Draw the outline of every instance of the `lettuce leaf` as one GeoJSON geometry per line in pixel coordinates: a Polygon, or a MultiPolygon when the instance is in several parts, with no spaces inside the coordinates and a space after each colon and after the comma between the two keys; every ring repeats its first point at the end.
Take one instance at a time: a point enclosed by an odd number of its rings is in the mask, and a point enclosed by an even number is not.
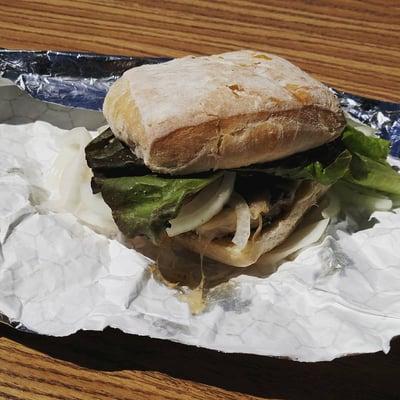
{"type": "Polygon", "coordinates": [[[355,153],[352,158],[350,169],[344,178],[345,181],[370,189],[379,191],[388,195],[400,195],[400,174],[393,169],[387,162],[377,161],[360,154],[355,153]]]}
{"type": "Polygon", "coordinates": [[[128,237],[133,237],[137,235],[145,235],[154,241],[158,239],[167,226],[169,220],[176,217],[184,201],[190,196],[198,192],[209,184],[222,176],[221,173],[202,178],[165,178],[153,175],[111,178],[97,178],[103,198],[112,211],[114,220],[122,233],[128,237]]]}
{"type": "MultiPolygon", "coordinates": [[[[269,174],[281,176],[294,179],[311,179],[325,185],[331,185],[342,179],[350,183],[372,190],[376,190],[388,195],[400,195],[400,174],[395,171],[386,160],[388,156],[390,148],[390,142],[380,138],[371,136],[367,136],[353,127],[347,126],[342,135],[341,142],[345,149],[339,154],[335,160],[328,163],[313,159],[297,167],[292,167],[278,166],[274,168],[256,168],[253,170],[262,171],[269,174]]],[[[323,158],[323,153],[318,156],[323,158]]],[[[319,151],[324,151],[321,147],[319,151]]],[[[252,168],[245,168],[248,170],[252,168]]]]}
{"type": "Polygon", "coordinates": [[[370,159],[377,161],[386,162],[387,157],[389,153],[390,147],[390,142],[386,140],[376,137],[372,136],[368,136],[359,131],[353,127],[347,126],[342,135],[342,140],[346,148],[354,154],[362,155],[370,159]]]}
{"type": "MultiPolygon", "coordinates": [[[[114,219],[120,230],[128,237],[145,234],[155,242],[165,230],[169,220],[176,217],[183,203],[190,197],[223,175],[213,172],[191,176],[173,177],[154,175],[128,147],[113,136],[111,130],[107,130],[89,144],[85,150],[88,164],[92,169],[94,174],[92,185],[94,192],[101,191],[103,198],[112,210],[114,219]]],[[[296,180],[314,180],[326,185],[332,185],[337,182],[343,182],[361,187],[365,190],[378,191],[386,195],[399,197],[400,193],[400,176],[386,161],[389,151],[389,142],[376,137],[367,136],[353,127],[347,126],[341,138],[312,150],[289,157],[285,159],[236,169],[238,176],[246,179],[246,176],[264,174],[296,180]]],[[[261,184],[264,179],[257,179],[257,185],[261,184]]],[[[266,175],[265,182],[269,182],[266,175]]]]}
{"type": "Polygon", "coordinates": [[[344,149],[334,161],[327,165],[325,165],[319,161],[312,161],[303,166],[295,167],[280,167],[260,169],[254,169],[254,171],[262,172],[273,175],[287,178],[295,180],[314,180],[324,185],[330,185],[334,183],[345,176],[349,169],[349,167],[352,157],[349,151],[345,150],[344,149]]]}
{"type": "Polygon", "coordinates": [[[343,133],[342,139],[345,146],[352,154],[352,158],[349,167],[349,169],[344,177],[344,181],[370,189],[379,191],[385,194],[392,195],[400,195],[400,174],[395,171],[386,161],[390,148],[390,143],[386,140],[375,137],[365,135],[352,127],[347,127],[343,133]]]}
{"type": "Polygon", "coordinates": [[[88,144],[85,149],[85,153],[88,166],[92,169],[95,176],[108,177],[131,176],[138,176],[152,174],[152,172],[144,165],[143,161],[136,156],[127,145],[122,142],[115,137],[110,128],[108,128],[88,144]]]}

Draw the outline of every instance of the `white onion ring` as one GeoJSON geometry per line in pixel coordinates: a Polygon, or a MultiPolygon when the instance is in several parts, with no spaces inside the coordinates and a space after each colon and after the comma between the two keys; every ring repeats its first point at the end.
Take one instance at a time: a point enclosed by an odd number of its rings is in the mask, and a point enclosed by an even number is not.
{"type": "Polygon", "coordinates": [[[224,172],[222,179],[219,179],[202,190],[188,203],[183,206],[182,207],[177,217],[169,221],[171,226],[165,230],[170,237],[194,230],[208,221],[220,212],[228,201],[232,194],[236,175],[234,172],[224,172]]]}
{"type": "Polygon", "coordinates": [[[236,193],[234,193],[231,197],[230,203],[232,207],[234,207],[236,213],[237,219],[235,235],[233,236],[232,241],[235,245],[242,249],[246,246],[250,236],[251,230],[251,215],[249,207],[247,203],[243,198],[243,197],[236,193]]]}

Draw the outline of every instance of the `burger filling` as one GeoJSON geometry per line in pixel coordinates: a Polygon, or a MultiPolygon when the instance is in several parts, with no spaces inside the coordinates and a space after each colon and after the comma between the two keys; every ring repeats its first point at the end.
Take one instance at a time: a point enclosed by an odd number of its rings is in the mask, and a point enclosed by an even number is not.
{"type": "Polygon", "coordinates": [[[328,187],[339,180],[371,190],[400,196],[400,176],[386,161],[389,150],[389,143],[382,139],[365,135],[349,125],[340,138],[317,148],[276,161],[248,166],[227,171],[210,171],[199,174],[178,176],[156,174],[147,168],[141,159],[137,158],[130,148],[114,136],[110,129],[99,135],[85,148],[87,163],[93,172],[92,189],[94,193],[100,192],[112,211],[114,219],[120,230],[128,237],[144,235],[156,242],[166,235],[173,237],[190,231],[209,240],[228,238],[237,246],[244,247],[250,238],[256,239],[263,228],[275,223],[291,208],[295,206],[295,194],[302,180],[312,180],[328,187]]]}

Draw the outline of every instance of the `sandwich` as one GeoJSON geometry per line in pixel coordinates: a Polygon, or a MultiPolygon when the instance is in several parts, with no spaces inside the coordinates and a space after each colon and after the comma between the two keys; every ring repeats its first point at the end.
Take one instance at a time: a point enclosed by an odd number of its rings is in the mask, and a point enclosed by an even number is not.
{"type": "Polygon", "coordinates": [[[285,241],[294,230],[309,209],[317,204],[329,188],[339,180],[373,190],[399,194],[398,175],[386,162],[390,144],[382,139],[366,136],[348,125],[338,99],[330,89],[288,61],[275,55],[249,50],[243,50],[211,56],[189,56],[158,64],[140,66],[127,71],[111,87],[104,101],[103,112],[109,127],[86,147],[86,160],[93,172],[92,191],[99,192],[112,211],[114,220],[122,233],[128,238],[144,236],[161,246],[168,241],[217,261],[236,267],[247,267],[285,241]],[[378,176],[370,171],[378,167],[378,176]]]}

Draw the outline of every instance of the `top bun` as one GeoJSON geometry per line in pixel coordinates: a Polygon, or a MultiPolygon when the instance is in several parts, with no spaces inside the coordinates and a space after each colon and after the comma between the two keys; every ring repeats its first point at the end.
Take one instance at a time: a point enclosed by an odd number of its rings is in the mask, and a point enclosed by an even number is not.
{"type": "Polygon", "coordinates": [[[226,169],[275,160],[316,147],[332,140],[339,136],[345,125],[345,119],[338,100],[328,88],[289,62],[275,55],[247,50],[242,50],[218,55],[199,57],[190,56],[155,65],[145,65],[128,70],[111,87],[104,101],[104,114],[114,134],[131,147],[150,169],[157,172],[175,174],[187,174],[215,169],[226,169]]]}

